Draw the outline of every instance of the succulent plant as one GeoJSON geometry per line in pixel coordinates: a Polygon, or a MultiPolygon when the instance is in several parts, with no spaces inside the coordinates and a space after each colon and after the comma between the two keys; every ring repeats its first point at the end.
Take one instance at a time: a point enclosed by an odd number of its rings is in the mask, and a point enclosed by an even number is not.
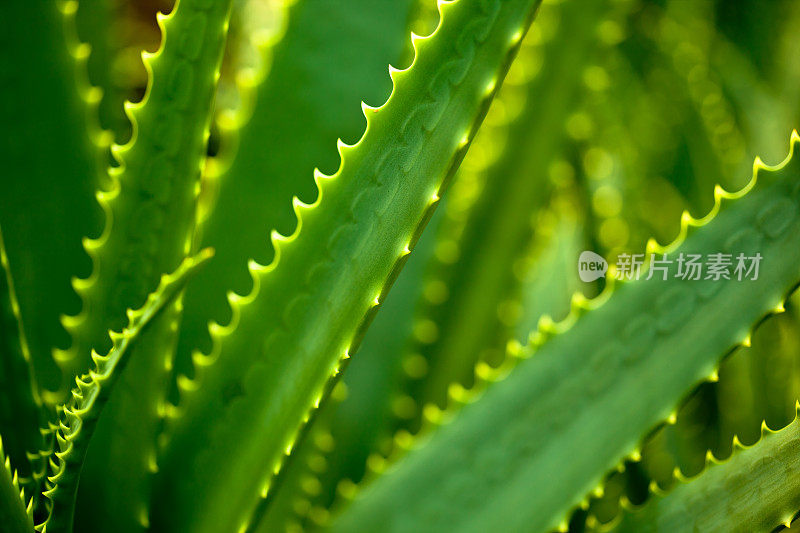
{"type": "Polygon", "coordinates": [[[790,523],[799,509],[800,312],[792,293],[800,281],[800,198],[797,46],[800,9],[788,0],[764,10],[758,25],[714,2],[621,0],[408,0],[180,0],[169,2],[44,0],[0,6],[2,119],[9,132],[0,147],[5,164],[0,207],[0,530],[14,533],[120,531],[192,532],[353,531],[769,531],[790,523]]]}

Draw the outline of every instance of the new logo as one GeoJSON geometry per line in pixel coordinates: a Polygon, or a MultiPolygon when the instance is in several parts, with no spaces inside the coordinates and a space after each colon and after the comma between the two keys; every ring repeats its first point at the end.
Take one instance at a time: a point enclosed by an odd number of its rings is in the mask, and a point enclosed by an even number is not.
{"type": "Polygon", "coordinates": [[[578,266],[579,278],[584,282],[591,282],[596,280],[601,277],[604,277],[608,269],[608,263],[603,257],[592,251],[584,251],[579,255],[578,266]]]}

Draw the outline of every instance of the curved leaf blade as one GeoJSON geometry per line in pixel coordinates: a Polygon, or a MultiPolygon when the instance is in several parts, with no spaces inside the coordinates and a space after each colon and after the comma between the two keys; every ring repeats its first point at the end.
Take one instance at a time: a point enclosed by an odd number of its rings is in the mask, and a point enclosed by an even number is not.
{"type": "Polygon", "coordinates": [[[12,469],[9,458],[5,456],[2,439],[0,439],[0,522],[3,526],[3,531],[9,533],[33,533],[34,529],[32,513],[32,502],[26,505],[24,491],[20,487],[16,471],[12,469]]]}
{"type": "Polygon", "coordinates": [[[653,532],[660,531],[689,532],[697,531],[768,532],[783,524],[788,527],[800,505],[800,486],[796,481],[800,475],[800,424],[796,418],[790,425],[776,432],[769,430],[765,423],[762,427],[762,439],[749,448],[734,441],[734,456],[720,463],[709,454],[706,469],[692,479],[679,478],[678,485],[666,493],[656,494],[641,508],[628,510],[612,530],[620,532],[653,532]]]}
{"type": "Polygon", "coordinates": [[[800,160],[791,157],[800,142],[797,132],[792,135],[790,155],[780,166],[767,167],[757,159],[751,183],[735,195],[716,189],[714,210],[702,220],[694,220],[686,212],[682,218],[682,232],[677,241],[665,249],[651,243],[648,250],[675,259],[678,253],[759,253],[764,257],[758,280],[689,281],[674,277],[674,262],[666,280],[660,277],[628,283],[590,304],[578,302],[568,320],[533,337],[533,346],[520,350],[521,362],[513,370],[478,368],[479,376],[499,380],[481,394],[465,394],[465,402],[480,396],[481,401],[468,404],[452,422],[443,426],[382,478],[368,488],[334,524],[335,532],[380,526],[397,531],[423,528],[460,527],[467,531],[482,531],[501,526],[515,530],[542,531],[558,526],[565,515],[627,455],[636,455],[640,436],[668,417],[680,399],[700,380],[714,378],[719,358],[738,343],[747,343],[750,330],[766,313],[779,311],[788,290],[800,282],[796,266],[800,258],[800,160]],[[738,312],[720,321],[720,314],[732,309],[738,312]],[[578,318],[580,308],[595,308],[578,318]],[[749,192],[743,200],[727,203],[749,192]]]}
{"type": "Polygon", "coordinates": [[[231,527],[246,527],[260,495],[267,495],[273,474],[293,445],[298,428],[328,392],[341,365],[359,345],[363,333],[439,200],[440,191],[456,168],[533,15],[536,0],[440,2],[442,21],[430,39],[414,37],[417,56],[409,70],[391,72],[396,87],[385,105],[377,109],[364,107],[368,128],[356,146],[338,145],[343,160],[336,176],[315,175],[321,193],[313,206],[294,201],[299,226],[289,238],[273,232],[276,259],[268,266],[251,265],[255,288],[246,298],[234,296],[234,319],[228,328],[215,327],[211,334],[219,341],[211,356],[196,355],[196,382],[184,381],[180,403],[167,434],[159,479],[163,482],[155,500],[160,507],[159,526],[172,530],[216,531],[231,527]],[[202,484],[195,477],[202,471],[202,484]]]}
{"type": "Polygon", "coordinates": [[[51,501],[48,517],[41,526],[42,531],[71,532],[73,527],[74,506],[79,481],[88,446],[101,413],[132,351],[145,329],[172,302],[177,298],[191,277],[212,255],[208,249],[193,258],[186,258],[174,273],[162,276],[161,281],[156,291],[148,296],[144,305],[138,310],[128,312],[128,326],[119,333],[109,331],[112,347],[107,355],[102,356],[93,351],[92,356],[95,368],[76,380],[77,386],[72,389],[69,403],[60,410],[60,418],[56,432],[57,449],[50,460],[50,473],[47,484],[48,488],[44,493],[51,501]]]}

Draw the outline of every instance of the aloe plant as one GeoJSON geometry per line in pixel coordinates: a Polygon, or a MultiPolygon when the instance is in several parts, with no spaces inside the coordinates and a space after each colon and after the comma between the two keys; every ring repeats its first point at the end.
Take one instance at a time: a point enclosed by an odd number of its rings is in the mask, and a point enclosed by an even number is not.
{"type": "Polygon", "coordinates": [[[330,531],[769,530],[790,524],[800,504],[796,488],[799,316],[793,290],[800,282],[800,135],[792,131],[786,158],[769,166],[756,153],[775,161],[796,122],[796,71],[789,36],[797,24],[797,7],[787,1],[780,31],[730,32],[733,22],[710,0],[690,10],[682,2],[542,0],[181,0],[158,3],[46,0],[0,6],[3,94],[0,115],[11,133],[0,146],[6,164],[0,199],[0,527],[12,533],[92,531],[221,532],[330,531]],[[678,270],[688,256],[757,259],[758,269],[690,280],[678,270]],[[612,267],[582,282],[578,275],[583,249],[612,267]],[[620,257],[647,256],[639,277],[627,280],[620,257]]]}

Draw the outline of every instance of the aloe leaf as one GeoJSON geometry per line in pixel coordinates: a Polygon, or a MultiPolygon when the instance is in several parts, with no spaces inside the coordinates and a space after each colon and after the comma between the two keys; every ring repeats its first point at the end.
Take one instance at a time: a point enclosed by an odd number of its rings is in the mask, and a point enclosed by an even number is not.
{"type": "Polygon", "coordinates": [[[726,461],[719,461],[709,452],[705,469],[693,478],[679,476],[676,485],[668,492],[657,491],[643,507],[626,510],[612,530],[621,532],[694,531],[768,532],[783,524],[788,527],[800,504],[800,487],[795,481],[800,473],[800,424],[796,418],[790,425],[778,431],[769,430],[766,423],[762,424],[761,440],[749,447],[734,440],[734,455],[726,461]]]}
{"type": "MultiPolygon", "coordinates": [[[[527,131],[531,125],[530,117],[543,108],[537,90],[543,82],[542,72],[537,77],[538,59],[543,47],[523,42],[522,47],[465,160],[449,192],[450,204],[437,210],[435,217],[442,221],[428,226],[426,232],[436,231],[436,235],[428,238],[422,254],[429,256],[428,247],[434,246],[435,250],[422,280],[416,279],[425,263],[418,246],[390,294],[406,290],[412,278],[420,303],[401,296],[390,296],[379,312],[365,339],[365,343],[344,378],[346,398],[320,421],[318,440],[331,445],[333,450],[319,454],[325,459],[326,469],[322,474],[307,473],[303,483],[305,492],[311,490],[319,493],[294,496],[294,504],[313,522],[324,521],[326,510],[334,500],[370,472],[374,473],[398,445],[392,437],[398,423],[406,424],[409,418],[420,415],[420,405],[409,392],[409,381],[415,386],[439,374],[426,372],[427,362],[413,349],[420,347],[409,334],[437,318],[447,317],[458,308],[452,301],[469,302],[479,311],[463,332],[456,327],[445,331],[445,336],[492,339],[485,344],[506,343],[493,324],[483,328],[480,313],[492,314],[508,290],[509,272],[481,271],[493,241],[485,206],[497,201],[496,195],[516,180],[526,179],[535,187],[540,176],[530,176],[529,167],[508,174],[488,153],[495,151],[497,160],[506,155],[505,145],[511,145],[507,157],[513,159],[532,136],[527,131]],[[456,243],[460,248],[471,242],[478,250],[464,249],[466,266],[462,269],[439,256],[456,243]],[[442,305],[443,288],[449,276],[462,283],[443,291],[452,293],[446,304],[442,305]],[[418,274],[404,279],[409,268],[421,270],[418,274]],[[413,313],[414,302],[421,308],[413,313]]],[[[537,37],[547,32],[548,48],[559,49],[559,41],[552,29],[560,12],[558,7],[542,5],[533,28],[537,37]]],[[[506,220],[526,219],[536,206],[519,203],[523,210],[506,213],[506,220]]],[[[427,6],[435,8],[435,4],[419,2],[417,8],[422,12],[412,26],[425,30],[428,14],[423,11],[427,6]]],[[[424,346],[426,355],[436,351],[437,344],[424,346]]],[[[476,354],[483,348],[472,342],[476,354]]],[[[471,366],[467,357],[460,366],[471,366]]],[[[453,365],[445,367],[444,372],[453,371],[453,365]]],[[[453,320],[445,325],[456,326],[453,320]]]]}
{"type": "MultiPolygon", "coordinates": [[[[798,346],[796,301],[798,294],[797,290],[785,305],[787,312],[768,318],[753,333],[751,346],[738,348],[724,360],[719,369],[719,382],[704,384],[704,388],[709,388],[718,396],[719,420],[719,432],[713,423],[692,439],[694,446],[700,446],[712,439],[719,438],[719,442],[713,443],[700,454],[699,466],[687,470],[682,464],[679,470],[675,471],[676,464],[666,465],[655,479],[658,485],[650,485],[656,495],[662,495],[681,480],[701,472],[708,462],[708,449],[716,457],[729,457],[735,447],[733,443],[752,445],[763,436],[764,423],[771,427],[783,427],[791,422],[796,414],[796,391],[797,384],[796,357],[798,346]]],[[[652,447],[649,439],[642,452],[642,463],[652,462],[652,447]]],[[[619,512],[615,512],[603,519],[605,525],[599,529],[607,529],[619,512]]],[[[681,424],[682,413],[678,412],[677,426],[681,424]]],[[[667,426],[660,434],[667,433],[673,426],[667,426]]]]}
{"type": "MultiPolygon", "coordinates": [[[[187,292],[177,370],[187,367],[188,350],[209,343],[207,323],[210,317],[223,322],[230,311],[225,291],[233,289],[247,293],[252,283],[245,266],[252,255],[263,261],[269,255],[269,243],[253,227],[289,229],[297,222],[291,207],[291,193],[306,197],[305,191],[313,182],[313,162],[334,169],[336,132],[353,141],[363,129],[363,116],[357,105],[361,97],[370,103],[385,100],[391,89],[391,80],[383,74],[385,65],[399,58],[410,1],[354,1],[344,4],[327,0],[306,0],[289,7],[285,31],[260,47],[262,67],[266,72],[240,79],[240,91],[249,93],[234,120],[223,114],[219,121],[223,145],[215,164],[221,175],[209,177],[218,190],[202,227],[202,242],[218,250],[209,272],[202,273],[187,292]],[[338,41],[337,47],[319,48],[319,41],[338,41]],[[235,282],[238,274],[244,275],[245,284],[235,282]],[[238,233],[242,238],[230,239],[230,233],[238,233]],[[311,85],[304,80],[317,80],[311,85]]],[[[301,483],[312,475],[307,466],[308,455],[317,455],[314,435],[308,435],[277,483],[281,489],[271,493],[278,501],[263,500],[252,522],[262,529],[281,528],[293,517],[301,483]]],[[[383,342],[365,355],[368,373],[396,370],[392,350],[383,342]]],[[[369,405],[377,410],[389,403],[377,401],[369,405]]],[[[314,424],[328,427],[325,420],[314,424]]],[[[400,338],[391,338],[396,345],[400,338]]]]}
{"type": "Polygon", "coordinates": [[[294,195],[310,204],[315,195],[313,173],[315,164],[324,170],[334,171],[337,163],[336,135],[349,142],[355,141],[365,125],[357,104],[362,100],[373,103],[385,100],[391,89],[390,80],[382,75],[386,64],[399,58],[410,0],[353,0],[345,3],[335,0],[302,0],[288,8],[285,32],[260,46],[260,71],[239,74],[241,91],[248,93],[237,113],[220,116],[218,124],[223,140],[220,153],[213,163],[205,192],[209,207],[202,224],[200,242],[217,250],[215,259],[186,293],[176,367],[182,373],[191,372],[191,353],[198,348],[207,353],[212,347],[207,323],[212,320],[225,325],[232,319],[226,294],[230,291],[245,295],[253,289],[247,266],[250,258],[267,265],[274,255],[267,236],[272,228],[289,235],[297,224],[291,201],[294,195]],[[336,41],[336,46],[320,45],[336,41]]]}
{"type": "MultiPolygon", "coordinates": [[[[207,324],[210,317],[225,322],[230,311],[225,291],[248,292],[252,283],[245,266],[252,255],[261,261],[269,260],[270,244],[254,228],[290,230],[297,221],[291,207],[292,192],[304,198],[313,182],[313,163],[335,169],[337,131],[346,139],[355,140],[363,127],[363,116],[357,105],[361,98],[369,102],[385,101],[391,89],[391,80],[383,74],[385,65],[399,58],[410,1],[354,1],[344,4],[327,0],[306,0],[289,7],[285,30],[260,47],[262,73],[240,78],[239,91],[248,94],[234,119],[223,114],[219,121],[222,145],[212,173],[216,167],[221,174],[209,177],[210,189],[218,188],[202,227],[202,242],[218,250],[214,261],[187,292],[186,307],[182,324],[177,370],[186,370],[191,349],[210,343],[207,324]],[[337,41],[337,46],[320,48],[318,42],[337,41]],[[242,238],[230,239],[230,234],[237,233],[242,238]],[[235,281],[244,275],[244,284],[235,281]]],[[[292,515],[301,482],[310,478],[303,449],[316,455],[313,436],[308,437],[279,482],[281,490],[272,492],[279,501],[263,500],[252,522],[262,528],[281,528],[292,515]]],[[[391,351],[371,352],[378,358],[368,364],[370,371],[391,366],[391,351]]],[[[370,405],[377,409],[383,404],[376,402],[370,405]]]]}
{"type": "Polygon", "coordinates": [[[78,496],[75,519],[76,529],[81,531],[98,530],[106,528],[124,531],[143,531],[149,524],[149,501],[152,478],[156,471],[156,452],[157,436],[163,424],[165,399],[169,385],[169,365],[172,360],[181,305],[179,299],[159,316],[138,339],[131,360],[104,409],[103,415],[98,422],[84,466],[78,496]]]}
{"type": "MultiPolygon", "coordinates": [[[[772,158],[781,145],[774,142],[776,131],[785,131],[793,120],[769,91],[745,57],[714,30],[708,7],[688,12],[677,2],[659,24],[662,49],[685,80],[681,82],[688,89],[686,98],[696,110],[691,115],[696,123],[685,133],[691,142],[686,143],[695,171],[695,181],[702,186],[694,188],[702,192],[710,176],[720,180],[729,172],[732,158],[724,152],[741,144],[737,150],[772,158]]],[[[711,396],[706,395],[706,400],[689,402],[678,416],[678,423],[663,430],[683,473],[689,475],[701,468],[705,449],[729,446],[733,430],[745,442],[753,442],[758,433],[757,423],[767,414],[761,412],[759,403],[763,403],[761,389],[754,388],[750,374],[758,373],[763,361],[750,355],[751,350],[744,354],[733,354],[719,371],[727,377],[719,386],[721,405],[711,396]]],[[[692,194],[689,198],[695,206],[702,195],[692,194]]],[[[726,183],[736,183],[729,178],[726,183]]]]}
{"type": "Polygon", "coordinates": [[[196,380],[181,380],[181,400],[168,426],[159,480],[163,483],[153,502],[159,507],[157,526],[174,531],[215,531],[248,526],[251,513],[262,495],[267,496],[272,476],[293,444],[298,429],[334,383],[331,378],[357,348],[365,330],[438,203],[440,193],[460,161],[532,17],[537,2],[532,0],[440,2],[442,20],[430,38],[413,37],[417,54],[410,69],[390,73],[396,87],[382,108],[364,107],[367,131],[354,147],[339,143],[341,166],[333,177],[314,173],[320,193],[314,205],[293,202],[299,225],[291,236],[271,235],[276,257],[268,266],[250,265],[255,287],[247,297],[231,296],[235,316],[229,327],[211,327],[217,345],[210,356],[196,355],[196,380]]]}
{"type": "Polygon", "coordinates": [[[112,190],[98,193],[97,198],[106,213],[106,227],[100,238],[86,241],[85,246],[93,260],[94,270],[90,278],[76,282],[77,290],[84,302],[84,310],[77,316],[64,319],[74,341],[70,349],[56,351],[56,357],[67,374],[76,375],[84,362],[80,356],[93,348],[105,348],[108,344],[104,336],[109,327],[121,327],[125,308],[136,307],[156,284],[160,275],[171,270],[180,262],[192,234],[198,182],[203,158],[214,86],[222,52],[230,2],[215,4],[205,0],[183,0],[170,15],[158,17],[163,36],[161,48],[154,54],[144,53],[143,57],[151,78],[146,95],[140,103],[126,105],[135,132],[129,144],[111,147],[121,166],[110,170],[113,180],[112,190]]]}
{"type": "Polygon", "coordinates": [[[98,94],[81,83],[80,66],[87,56],[87,49],[79,45],[69,31],[76,2],[45,1],[32,3],[4,2],[0,8],[0,43],[4,51],[0,66],[0,80],[4,89],[0,112],[0,123],[15,126],[13,135],[5,135],[0,150],[4,166],[4,177],[0,186],[0,224],[3,228],[9,269],[17,293],[19,308],[29,345],[31,360],[44,400],[51,399],[45,392],[58,389],[61,373],[51,357],[52,346],[66,346],[69,338],[59,322],[59,314],[76,311],[80,303],[70,285],[70,277],[88,273],[90,261],[81,247],[82,236],[98,234],[102,214],[94,204],[93,192],[103,182],[101,160],[108,140],[95,129],[87,116],[98,94]]]}
{"type": "MultiPolygon", "coordinates": [[[[549,107],[548,95],[542,91],[546,81],[556,76],[551,73],[564,57],[579,56],[594,38],[592,32],[575,31],[572,11],[577,4],[550,5],[546,2],[540,7],[529,41],[525,41],[448,194],[450,203],[436,212],[443,219],[425,279],[420,308],[413,317],[417,330],[429,323],[443,326],[435,342],[422,345],[422,353],[435,360],[431,367],[419,352],[420,338],[406,346],[408,324],[393,309],[382,308],[366,336],[359,356],[351,363],[344,378],[346,397],[332,415],[332,422],[320,439],[334,447],[330,453],[321,453],[327,466],[321,475],[307,474],[303,486],[321,494],[296,496],[294,504],[314,522],[325,522],[328,508],[337,497],[343,497],[367,474],[379,475],[387,458],[402,449],[403,437],[393,438],[399,420],[403,427],[411,417],[421,416],[423,401],[408,390],[421,388],[431,379],[445,382],[440,395],[446,397],[447,385],[464,369],[474,366],[474,358],[464,356],[448,361],[436,361],[441,342],[446,345],[465,340],[474,356],[489,348],[506,345],[507,326],[495,324],[498,306],[514,296],[517,270],[485,268],[487,257],[506,266],[525,253],[524,246],[493,248],[497,241],[488,207],[503,202],[497,198],[518,189],[523,180],[531,193],[539,186],[540,198],[517,202],[503,216],[506,225],[517,223],[525,228],[548,193],[545,164],[534,165],[532,159],[520,156],[540,138],[535,132],[552,130],[548,121],[536,121],[532,118],[549,107]],[[377,367],[377,352],[396,366],[401,360],[395,349],[403,350],[401,375],[389,375],[392,380],[384,380],[385,370],[377,367]],[[463,254],[454,265],[451,250],[455,245],[463,254]],[[524,161],[515,168],[497,161],[524,161]],[[570,44],[575,34],[584,36],[572,48],[570,44]],[[385,339],[375,330],[385,324],[385,339]],[[459,323],[455,314],[471,319],[459,323]],[[473,313],[463,311],[464,306],[473,309],[473,313]],[[458,324],[467,323],[462,332],[458,324]]],[[[558,145],[563,137],[552,133],[545,145],[558,145]]],[[[526,243],[530,231],[523,228],[516,242],[526,243]]],[[[558,101],[568,104],[572,98],[560,93],[558,101]]],[[[418,258],[413,256],[397,283],[418,258]]],[[[564,82],[566,93],[572,87],[569,80],[564,82]]],[[[391,295],[383,307],[393,305],[391,295]]],[[[546,152],[548,147],[538,146],[539,153],[546,152]]]]}
{"type": "Polygon", "coordinates": [[[440,208],[436,211],[366,334],[356,357],[350,363],[341,380],[308,428],[308,434],[298,445],[277,479],[272,501],[264,500],[266,511],[258,524],[257,532],[267,533],[292,526],[301,527],[324,522],[330,505],[370,472],[370,466],[393,451],[392,423],[407,402],[398,393],[404,380],[404,361],[416,314],[416,306],[424,290],[425,272],[433,255],[444,210],[440,208]]]}
{"type": "Polygon", "coordinates": [[[752,181],[735,195],[716,188],[714,209],[700,221],[684,213],[679,238],[666,249],[651,243],[648,251],[676,260],[678,253],[760,253],[763,259],[758,280],[685,280],[675,277],[675,262],[663,281],[660,272],[650,279],[627,283],[585,306],[577,305],[568,320],[549,330],[560,332],[549,338],[546,330],[533,337],[533,344],[519,352],[519,365],[494,372],[478,367],[478,374],[499,380],[481,393],[463,394],[462,402],[481,395],[481,401],[467,404],[454,420],[438,429],[382,478],[370,486],[334,523],[334,531],[380,527],[398,531],[443,526],[479,531],[501,526],[513,530],[542,531],[559,525],[568,511],[602,480],[603,476],[629,454],[637,455],[639,437],[668,417],[680,399],[701,380],[713,378],[720,358],[735,345],[748,341],[750,329],[767,313],[780,311],[786,293],[800,281],[795,267],[800,255],[797,239],[800,230],[798,164],[791,156],[800,141],[795,131],[787,160],[772,168],[756,160],[752,181]],[[580,307],[594,308],[580,317],[580,307]],[[743,200],[727,202],[747,194],[743,200]]]}
{"type": "MultiPolygon", "coordinates": [[[[792,120],[768,91],[745,57],[714,30],[708,3],[696,10],[686,12],[678,2],[660,18],[656,35],[660,49],[671,68],[679,75],[672,83],[686,93],[685,100],[691,104],[682,128],[688,142],[684,143],[694,170],[693,183],[683,189],[693,207],[705,203],[703,191],[710,188],[709,178],[726,183],[737,183],[735,176],[729,177],[732,159],[730,151],[773,157],[781,145],[774,142],[776,129],[785,132],[792,120]]],[[[734,425],[742,441],[751,443],[758,431],[756,423],[760,418],[751,422],[760,391],[754,389],[749,374],[760,364],[751,357],[735,354],[727,359],[720,371],[729,377],[720,384],[719,391],[725,396],[720,407],[713,396],[705,395],[705,400],[687,402],[675,425],[662,429],[665,439],[684,474],[692,474],[701,466],[705,449],[729,446],[731,433],[724,437],[734,425]]]]}
{"type": "Polygon", "coordinates": [[[0,231],[0,391],[0,432],[5,444],[5,451],[15,471],[19,472],[25,485],[26,478],[30,478],[32,470],[25,452],[40,448],[42,444],[39,432],[40,425],[44,420],[44,414],[34,377],[31,372],[30,356],[19,315],[19,307],[9,273],[7,259],[5,254],[2,233],[0,231]]]}
{"type": "MultiPolygon", "coordinates": [[[[760,427],[762,420],[770,427],[783,427],[792,421],[795,415],[795,401],[798,396],[798,353],[800,349],[800,332],[798,328],[798,293],[796,292],[785,305],[786,312],[768,320],[754,332],[751,347],[738,349],[725,360],[719,370],[720,381],[716,385],[719,408],[719,441],[709,448],[718,457],[728,457],[732,450],[731,444],[734,434],[744,445],[752,445],[761,437],[760,427]]],[[[684,470],[683,474],[692,474],[684,470]]]]}
{"type": "Polygon", "coordinates": [[[40,528],[44,531],[72,532],[75,499],[84,459],[97,422],[113,388],[129,358],[130,354],[148,325],[153,322],[166,307],[177,298],[191,277],[212,255],[211,250],[205,250],[195,257],[185,259],[174,273],[163,276],[156,291],[148,296],[144,305],[138,310],[128,312],[128,325],[119,333],[109,331],[112,346],[107,355],[92,354],[94,368],[76,380],[76,387],[72,389],[69,401],[60,412],[60,418],[56,432],[57,449],[50,460],[50,469],[45,494],[51,502],[49,515],[40,528]]]}
{"type": "MultiPolygon", "coordinates": [[[[146,94],[140,103],[125,106],[135,132],[127,145],[111,147],[121,166],[110,170],[114,186],[96,197],[106,213],[106,227],[100,238],[84,243],[95,264],[92,276],[75,284],[85,304],[81,313],[64,321],[74,340],[69,349],[55,352],[67,376],[77,374],[84,366],[87,352],[108,350],[107,330],[123,327],[125,309],[139,307],[164,272],[174,271],[190,247],[194,229],[200,176],[204,161],[212,106],[231,7],[231,1],[181,0],[170,14],[157,17],[162,31],[162,45],[154,54],[142,54],[150,78],[146,94]]],[[[174,308],[165,313],[139,342],[136,356],[122,378],[120,392],[111,398],[87,460],[87,475],[82,484],[83,502],[91,502],[93,491],[110,504],[100,506],[103,511],[93,514],[107,528],[120,522],[145,524],[149,481],[155,458],[156,439],[163,422],[163,405],[170,381],[179,310],[174,308]]]]}
{"type": "Polygon", "coordinates": [[[20,486],[16,470],[12,468],[9,458],[5,456],[2,439],[0,439],[0,472],[0,522],[3,526],[3,531],[9,533],[34,533],[34,528],[31,503],[26,503],[25,491],[20,486]]]}

